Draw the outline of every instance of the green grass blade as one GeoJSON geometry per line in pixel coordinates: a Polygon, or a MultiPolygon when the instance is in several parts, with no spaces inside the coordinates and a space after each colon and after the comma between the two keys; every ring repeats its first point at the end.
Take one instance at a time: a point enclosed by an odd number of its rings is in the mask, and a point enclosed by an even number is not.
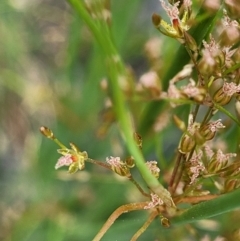
{"type": "Polygon", "coordinates": [[[219,197],[218,198],[203,202],[199,204],[195,205],[182,213],[182,214],[171,219],[171,224],[174,225],[178,225],[186,223],[190,223],[204,219],[206,219],[234,210],[240,207],[240,189],[238,189],[234,191],[226,194],[224,194],[219,197]]]}

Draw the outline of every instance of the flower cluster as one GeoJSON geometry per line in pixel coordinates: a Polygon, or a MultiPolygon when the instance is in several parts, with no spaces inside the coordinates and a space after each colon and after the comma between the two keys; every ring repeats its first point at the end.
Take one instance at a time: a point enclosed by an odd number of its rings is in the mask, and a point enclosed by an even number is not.
{"type": "Polygon", "coordinates": [[[205,168],[202,162],[201,161],[202,156],[202,152],[197,153],[199,154],[194,153],[193,157],[190,160],[190,169],[189,167],[190,173],[190,180],[191,178],[190,184],[193,184],[201,173],[205,171],[205,168]]]}
{"type": "Polygon", "coordinates": [[[181,40],[184,38],[184,32],[188,30],[189,30],[190,26],[188,25],[188,21],[191,15],[191,8],[192,2],[189,0],[184,0],[183,3],[183,7],[184,11],[182,17],[180,17],[181,12],[179,11],[180,1],[177,2],[172,5],[171,4],[167,4],[164,0],[160,0],[160,3],[170,19],[171,23],[171,25],[164,21],[159,15],[153,13],[152,20],[156,28],[162,33],[167,36],[181,40]]]}
{"type": "Polygon", "coordinates": [[[153,193],[151,193],[151,201],[143,208],[145,209],[149,209],[157,207],[155,206],[163,205],[164,202],[163,201],[157,194],[153,193]]]}
{"type": "Polygon", "coordinates": [[[148,169],[149,169],[153,176],[156,176],[154,177],[159,178],[160,170],[161,169],[157,166],[157,162],[155,161],[150,161],[146,162],[146,165],[148,169]]]}
{"type": "Polygon", "coordinates": [[[74,173],[79,170],[83,170],[85,166],[85,162],[88,158],[87,152],[82,152],[72,143],[70,143],[71,149],[59,149],[58,152],[59,153],[63,156],[59,158],[55,166],[55,169],[57,169],[63,166],[69,166],[69,170],[68,168],[69,173],[74,173]]]}
{"type": "Polygon", "coordinates": [[[127,177],[131,176],[130,169],[130,168],[127,164],[126,162],[121,161],[120,157],[113,157],[111,156],[106,158],[106,162],[110,165],[112,170],[116,173],[121,176],[127,176],[127,177]]]}

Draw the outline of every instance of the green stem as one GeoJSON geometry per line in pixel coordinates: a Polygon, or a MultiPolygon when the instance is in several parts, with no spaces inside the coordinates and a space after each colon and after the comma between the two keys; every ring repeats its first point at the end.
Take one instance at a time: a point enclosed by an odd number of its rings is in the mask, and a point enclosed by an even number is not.
{"type": "Polygon", "coordinates": [[[68,148],[61,143],[57,138],[56,138],[51,139],[59,146],[63,149],[67,150],[68,148]]]}
{"type": "Polygon", "coordinates": [[[159,213],[155,211],[151,213],[147,220],[142,226],[134,235],[131,239],[130,241],[136,241],[146,230],[152,222],[156,217],[158,214],[159,213]]]}
{"type": "Polygon", "coordinates": [[[109,31],[106,31],[106,29],[101,28],[101,24],[98,29],[93,20],[86,10],[82,1],[76,0],[68,0],[73,7],[79,15],[86,23],[92,32],[94,36],[103,50],[107,64],[107,68],[108,72],[111,90],[114,109],[122,131],[123,136],[126,142],[129,151],[135,159],[136,165],[142,176],[145,181],[152,190],[154,192],[158,194],[160,198],[164,201],[167,206],[171,207],[175,207],[170,194],[158,181],[151,173],[146,167],[144,158],[143,157],[133,138],[133,128],[130,117],[128,109],[126,105],[124,97],[119,85],[120,77],[125,77],[125,69],[111,38],[109,31]]]}
{"type": "Polygon", "coordinates": [[[221,106],[216,103],[214,103],[214,106],[219,110],[224,113],[230,118],[234,121],[235,121],[235,122],[238,126],[239,128],[240,126],[240,121],[227,110],[221,106]]]}
{"type": "Polygon", "coordinates": [[[96,165],[103,167],[112,171],[111,166],[109,164],[95,160],[94,160],[90,158],[89,158],[85,161],[96,165]]]}

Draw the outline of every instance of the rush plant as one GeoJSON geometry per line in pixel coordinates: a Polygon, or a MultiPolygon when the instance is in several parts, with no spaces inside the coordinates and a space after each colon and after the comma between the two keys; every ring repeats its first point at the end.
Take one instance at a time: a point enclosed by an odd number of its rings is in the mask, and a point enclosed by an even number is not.
{"type": "MultiPolygon", "coordinates": [[[[150,70],[138,79],[134,79],[129,70],[124,63],[121,56],[116,47],[111,32],[111,16],[110,1],[104,0],[83,1],[79,0],[68,0],[73,9],[84,20],[103,52],[103,58],[107,71],[107,81],[103,88],[110,100],[109,110],[114,117],[105,119],[108,127],[114,122],[117,122],[130,157],[107,157],[105,162],[91,159],[91,154],[81,150],[74,144],[70,142],[70,149],[60,142],[49,128],[45,127],[39,128],[43,135],[56,142],[60,147],[57,152],[62,155],[57,162],[55,168],[67,166],[70,174],[83,170],[88,163],[98,165],[126,178],[134,184],[146,201],[124,204],[116,209],[102,227],[93,240],[100,240],[114,222],[121,214],[136,210],[149,210],[149,217],[139,230],[134,234],[131,240],[136,240],[148,227],[154,219],[158,218],[163,228],[168,228],[185,223],[190,223],[222,214],[240,207],[240,181],[239,136],[233,146],[229,146],[228,133],[232,131],[239,134],[240,98],[240,55],[239,46],[240,32],[239,17],[236,12],[239,7],[237,1],[223,1],[216,6],[212,6],[208,0],[201,7],[197,0],[193,5],[192,0],[176,1],[168,1],[160,0],[161,7],[169,18],[165,20],[157,13],[153,13],[152,18],[153,26],[171,41],[178,41],[179,47],[168,69],[162,77],[161,71],[162,67],[159,63],[159,57],[153,54],[158,51],[157,45],[147,49],[152,65],[150,70]],[[148,134],[159,136],[167,125],[172,122],[182,133],[175,151],[175,157],[166,163],[162,160],[146,160],[142,151],[143,145],[148,139],[148,134]],[[133,173],[134,168],[139,171],[147,187],[144,189],[135,179],[133,173]],[[140,109],[140,115],[136,116],[135,112],[130,107],[132,103],[144,103],[144,108],[140,109]],[[175,109],[187,111],[187,115],[183,116],[175,109]],[[133,121],[140,116],[137,124],[133,121]]],[[[164,141],[164,135],[160,138],[164,141]]]]}

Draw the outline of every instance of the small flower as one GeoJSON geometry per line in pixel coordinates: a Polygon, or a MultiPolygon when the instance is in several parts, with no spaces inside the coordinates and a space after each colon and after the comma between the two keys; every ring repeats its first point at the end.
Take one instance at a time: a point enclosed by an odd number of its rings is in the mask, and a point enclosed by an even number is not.
{"type": "Polygon", "coordinates": [[[231,100],[232,96],[236,93],[240,92],[240,83],[239,85],[235,85],[237,84],[233,82],[224,82],[223,86],[214,93],[213,100],[218,104],[223,106],[224,105],[228,104],[231,100]]]}
{"type": "Polygon", "coordinates": [[[190,27],[187,25],[187,21],[189,18],[191,14],[191,1],[189,0],[185,0],[183,4],[184,10],[183,17],[180,19],[179,17],[180,13],[178,8],[180,4],[180,0],[172,5],[168,4],[163,0],[159,0],[163,8],[169,17],[171,21],[171,25],[164,21],[159,15],[155,14],[152,17],[153,22],[157,29],[163,34],[173,38],[184,39],[184,37],[183,32],[189,30],[190,27]]]}
{"type": "Polygon", "coordinates": [[[85,160],[89,159],[88,158],[87,152],[83,151],[82,153],[73,143],[70,143],[71,149],[63,148],[65,149],[59,149],[58,152],[59,153],[63,156],[59,158],[55,166],[55,169],[57,169],[63,166],[69,166],[68,172],[72,174],[73,172],[74,174],[77,170],[81,170],[84,169],[85,165],[85,160]]]}
{"type": "Polygon", "coordinates": [[[224,162],[228,160],[233,157],[235,157],[238,155],[235,153],[230,153],[224,154],[219,148],[217,152],[216,159],[220,162],[224,162]]]}
{"type": "Polygon", "coordinates": [[[158,97],[160,95],[161,91],[161,85],[160,80],[156,72],[155,71],[151,71],[144,74],[140,77],[139,82],[138,89],[141,90],[147,90],[149,93],[151,97],[158,97]]]}
{"type": "Polygon", "coordinates": [[[221,151],[223,150],[218,149],[217,152],[212,157],[208,165],[208,172],[211,173],[215,173],[224,168],[227,166],[228,162],[229,159],[236,156],[236,153],[229,153],[225,154],[221,151]]]}
{"type": "Polygon", "coordinates": [[[146,53],[150,60],[158,60],[160,57],[162,53],[161,49],[162,47],[162,41],[161,39],[157,37],[152,37],[154,38],[149,39],[146,43],[144,48],[146,53]]]}
{"type": "Polygon", "coordinates": [[[221,123],[221,119],[218,120],[214,121],[215,122],[210,122],[208,126],[209,130],[212,132],[216,132],[218,128],[219,129],[225,128],[225,126],[221,123]]]}
{"type": "Polygon", "coordinates": [[[153,193],[149,194],[151,195],[151,200],[148,204],[148,205],[143,208],[145,209],[150,209],[160,205],[163,205],[164,202],[163,201],[157,194],[153,193]]]}
{"type": "Polygon", "coordinates": [[[201,161],[202,153],[202,152],[197,153],[199,154],[194,153],[193,157],[191,158],[190,163],[191,165],[189,169],[190,171],[190,180],[191,178],[190,184],[193,184],[196,180],[199,175],[205,170],[205,168],[202,163],[201,161]]]}
{"type": "Polygon", "coordinates": [[[111,156],[106,158],[106,162],[110,165],[112,170],[116,173],[121,176],[131,176],[131,174],[128,166],[125,162],[121,161],[120,157],[113,157],[111,156]]]}
{"type": "Polygon", "coordinates": [[[66,154],[68,155],[62,156],[60,157],[57,162],[55,166],[55,169],[57,169],[63,166],[70,166],[73,162],[72,155],[70,154],[66,154]]]}
{"type": "Polygon", "coordinates": [[[149,161],[145,163],[147,164],[146,165],[153,175],[157,178],[159,177],[160,170],[158,166],[157,167],[157,162],[155,161],[149,161]]]}
{"type": "Polygon", "coordinates": [[[197,87],[193,79],[190,79],[190,83],[187,85],[181,88],[182,94],[186,95],[189,98],[194,100],[198,102],[202,102],[204,100],[205,96],[205,91],[206,93],[205,89],[197,87]]]}
{"type": "Polygon", "coordinates": [[[227,11],[225,10],[223,11],[224,15],[224,16],[222,20],[222,24],[224,29],[222,36],[223,36],[223,41],[229,44],[233,45],[239,41],[240,33],[240,27],[239,23],[235,20],[229,19],[231,18],[227,15],[227,11]]]}
{"type": "Polygon", "coordinates": [[[203,41],[203,45],[205,49],[206,50],[210,52],[212,56],[217,56],[219,52],[220,48],[219,44],[217,44],[215,40],[212,36],[211,34],[210,36],[210,40],[208,44],[204,39],[203,41]]]}
{"type": "Polygon", "coordinates": [[[238,22],[235,20],[231,20],[229,16],[228,17],[227,12],[225,9],[223,10],[224,16],[222,20],[223,25],[226,27],[234,27],[238,28],[239,26],[238,22]]]}
{"type": "Polygon", "coordinates": [[[232,82],[228,83],[229,82],[224,82],[222,89],[224,93],[228,96],[231,96],[238,92],[240,92],[240,84],[238,85],[236,85],[236,84],[232,82]]]}
{"type": "Polygon", "coordinates": [[[207,158],[210,159],[214,154],[214,153],[210,146],[208,145],[204,145],[204,152],[207,158]]]}
{"type": "Polygon", "coordinates": [[[205,124],[200,128],[198,138],[200,144],[202,140],[203,141],[205,142],[213,139],[218,129],[221,129],[226,127],[221,123],[221,119],[219,119],[219,120],[205,124]]]}
{"type": "Polygon", "coordinates": [[[237,49],[235,49],[231,50],[231,46],[229,47],[223,47],[222,52],[224,53],[225,59],[225,63],[227,67],[230,67],[233,61],[231,57],[233,56],[237,49]]]}
{"type": "Polygon", "coordinates": [[[175,19],[178,19],[179,21],[179,12],[178,7],[180,3],[180,1],[177,2],[173,5],[167,4],[163,1],[165,0],[160,0],[162,6],[165,11],[173,23],[174,18],[175,19]]]}
{"type": "Polygon", "coordinates": [[[114,167],[118,167],[122,164],[121,163],[120,157],[113,157],[111,156],[106,158],[106,162],[110,165],[114,167]]]}

